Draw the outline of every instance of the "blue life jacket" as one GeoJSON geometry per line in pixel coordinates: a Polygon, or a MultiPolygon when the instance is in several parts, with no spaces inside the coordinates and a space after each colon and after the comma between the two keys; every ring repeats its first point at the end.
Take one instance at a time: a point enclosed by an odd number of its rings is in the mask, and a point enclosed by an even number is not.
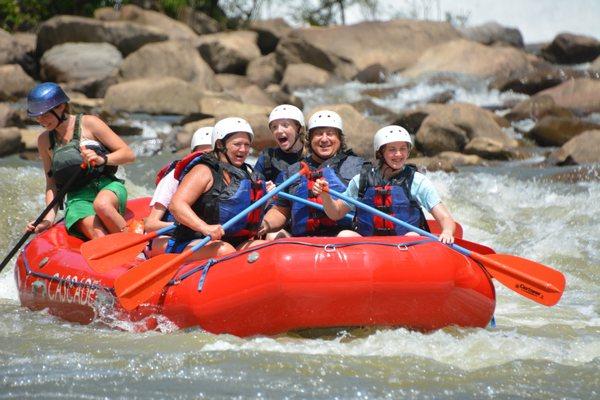
{"type": "MultiPolygon", "coordinates": [[[[259,180],[257,176],[251,172],[251,168],[247,163],[240,168],[235,167],[228,163],[222,162],[216,159],[211,155],[199,155],[188,163],[178,176],[180,182],[192,168],[199,164],[207,165],[211,171],[213,179],[213,185],[207,192],[199,196],[198,200],[192,205],[192,209],[206,224],[223,224],[237,215],[262,197],[267,191],[263,180],[259,180]],[[224,178],[225,170],[229,174],[230,184],[226,184],[224,178]]],[[[264,214],[264,206],[254,210],[227,230],[222,240],[237,243],[250,238],[255,235],[259,228],[264,214]]],[[[177,241],[188,241],[202,236],[183,224],[178,224],[173,235],[177,241]]]]}
{"type": "MultiPolygon", "coordinates": [[[[290,186],[288,193],[322,205],[321,197],[315,197],[312,193],[312,187],[316,179],[323,177],[328,181],[330,188],[344,193],[350,180],[359,173],[362,167],[367,162],[362,158],[349,151],[340,153],[321,164],[318,168],[314,168],[314,163],[307,162],[311,170],[311,175],[308,179],[303,176],[294,184],[290,186]]],[[[341,230],[352,229],[352,224],[346,220],[335,221],[331,219],[322,211],[299,202],[293,202],[291,206],[291,232],[293,236],[336,236],[341,230]]],[[[295,164],[288,171],[289,176],[300,169],[300,164],[295,164]]],[[[306,162],[310,159],[310,155],[305,158],[306,162]]]]}
{"type": "MultiPolygon", "coordinates": [[[[379,168],[372,166],[367,166],[360,172],[358,200],[363,203],[412,225],[429,231],[424,214],[417,200],[412,197],[410,190],[416,170],[415,165],[405,165],[403,171],[389,180],[384,179],[379,168]]],[[[385,236],[404,235],[410,231],[403,227],[367,211],[357,208],[356,215],[357,232],[364,236],[385,236]]]]}

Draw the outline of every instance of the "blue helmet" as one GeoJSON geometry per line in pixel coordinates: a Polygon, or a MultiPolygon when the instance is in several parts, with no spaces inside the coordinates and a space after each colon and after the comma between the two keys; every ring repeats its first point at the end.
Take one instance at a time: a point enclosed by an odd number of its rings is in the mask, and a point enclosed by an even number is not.
{"type": "Polygon", "coordinates": [[[64,103],[68,103],[70,100],[60,86],[55,83],[49,82],[36,85],[29,93],[27,99],[27,115],[32,118],[38,117],[51,110],[57,106],[64,103]]]}

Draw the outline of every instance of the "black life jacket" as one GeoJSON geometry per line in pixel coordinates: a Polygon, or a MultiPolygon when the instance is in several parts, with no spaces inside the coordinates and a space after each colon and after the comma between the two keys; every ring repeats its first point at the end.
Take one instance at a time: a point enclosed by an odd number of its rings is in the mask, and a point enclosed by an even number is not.
{"type": "MultiPolygon", "coordinates": [[[[407,164],[400,173],[389,180],[384,179],[379,168],[372,166],[366,166],[362,169],[359,181],[358,200],[364,203],[394,217],[424,230],[429,231],[424,214],[418,202],[411,194],[410,190],[417,168],[413,165],[407,164]]],[[[357,232],[364,236],[388,236],[403,235],[411,231],[403,227],[367,211],[357,208],[356,213],[357,232]]]]}
{"type": "MultiPolygon", "coordinates": [[[[325,161],[316,168],[309,155],[304,159],[312,170],[309,179],[303,176],[295,183],[290,186],[288,193],[322,205],[321,197],[313,197],[312,188],[316,179],[323,177],[328,181],[330,188],[344,193],[350,180],[356,175],[360,173],[362,166],[367,162],[362,158],[357,156],[351,150],[344,152],[340,152],[333,157],[325,161]]],[[[352,229],[352,224],[344,219],[337,221],[332,220],[322,211],[299,202],[292,202],[291,209],[291,232],[293,236],[336,236],[341,230],[352,229]]],[[[289,168],[288,177],[300,170],[300,162],[289,168]]]]}
{"type": "MultiPolygon", "coordinates": [[[[50,171],[47,172],[48,176],[54,179],[56,186],[60,189],[74,174],[80,174],[78,179],[72,184],[71,189],[79,188],[103,175],[113,177],[117,170],[118,166],[112,166],[88,167],[85,171],[81,171],[83,160],[80,150],[81,124],[82,114],[78,114],[76,117],[73,135],[72,139],[64,145],[60,146],[57,143],[55,130],[49,132],[50,149],[52,152],[52,157],[50,171]]],[[[98,154],[108,154],[107,149],[101,144],[97,145],[85,145],[90,149],[94,150],[98,154]]]]}
{"type": "MultiPolygon", "coordinates": [[[[200,218],[208,224],[223,224],[237,215],[262,197],[266,192],[264,181],[255,175],[248,164],[244,164],[241,169],[220,161],[213,156],[198,155],[183,168],[178,176],[180,182],[192,168],[199,164],[207,165],[211,171],[213,179],[213,185],[207,192],[201,195],[191,208],[200,218]],[[225,183],[224,176],[225,170],[229,174],[230,180],[229,186],[225,183]]],[[[242,239],[249,239],[256,234],[264,216],[264,207],[260,207],[247,214],[246,218],[239,221],[227,230],[222,240],[226,241],[230,240],[237,243],[242,239]]],[[[173,235],[177,241],[188,241],[201,236],[190,228],[182,224],[178,224],[173,235]]]]}
{"type": "Polygon", "coordinates": [[[287,171],[290,166],[300,161],[302,157],[302,151],[293,153],[289,153],[285,152],[278,147],[273,148],[268,148],[263,150],[258,157],[263,159],[263,170],[257,172],[261,172],[264,176],[265,180],[275,182],[280,173],[287,171]]]}

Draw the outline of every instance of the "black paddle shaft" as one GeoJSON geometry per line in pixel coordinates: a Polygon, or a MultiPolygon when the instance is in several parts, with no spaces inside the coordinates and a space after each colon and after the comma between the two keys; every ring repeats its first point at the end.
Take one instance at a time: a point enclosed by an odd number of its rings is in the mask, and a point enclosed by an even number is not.
{"type": "MultiPolygon", "coordinates": [[[[38,217],[34,222],[33,225],[35,228],[41,222],[51,209],[55,207],[63,198],[72,185],[81,174],[81,170],[79,172],[73,175],[61,189],[51,202],[47,206],[38,217]]],[[[21,238],[17,244],[15,245],[4,259],[0,265],[0,273],[3,269],[7,265],[14,255],[27,240],[29,236],[34,232],[32,231],[27,231],[21,238]]]]}

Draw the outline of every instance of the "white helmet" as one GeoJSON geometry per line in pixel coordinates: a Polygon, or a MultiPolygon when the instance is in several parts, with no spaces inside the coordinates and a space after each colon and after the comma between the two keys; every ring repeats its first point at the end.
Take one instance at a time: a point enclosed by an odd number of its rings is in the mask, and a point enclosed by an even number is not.
{"type": "Polygon", "coordinates": [[[374,137],[373,143],[374,151],[375,155],[383,145],[394,142],[407,142],[409,145],[409,150],[412,146],[412,140],[408,131],[404,128],[400,126],[396,125],[390,125],[382,128],[377,131],[374,137]]]}
{"type": "Polygon", "coordinates": [[[269,121],[268,119],[269,126],[272,121],[280,119],[290,119],[296,121],[303,127],[305,126],[304,116],[301,110],[297,107],[292,105],[287,104],[279,105],[272,110],[269,116],[269,121]]]}
{"type": "Polygon", "coordinates": [[[216,123],[213,129],[212,134],[212,146],[215,150],[215,145],[217,140],[221,140],[225,139],[228,135],[239,132],[244,132],[249,134],[250,138],[250,142],[252,142],[254,137],[253,131],[249,123],[245,120],[241,118],[237,117],[231,117],[220,120],[216,123]]]}
{"type": "Polygon", "coordinates": [[[315,113],[311,116],[308,122],[308,129],[309,131],[315,128],[320,127],[331,127],[339,129],[343,134],[343,127],[342,120],[339,114],[333,111],[327,110],[323,110],[315,113]]]}
{"type": "Polygon", "coordinates": [[[191,142],[191,150],[193,151],[195,147],[203,145],[212,145],[212,137],[213,127],[201,127],[194,132],[191,142]]]}

